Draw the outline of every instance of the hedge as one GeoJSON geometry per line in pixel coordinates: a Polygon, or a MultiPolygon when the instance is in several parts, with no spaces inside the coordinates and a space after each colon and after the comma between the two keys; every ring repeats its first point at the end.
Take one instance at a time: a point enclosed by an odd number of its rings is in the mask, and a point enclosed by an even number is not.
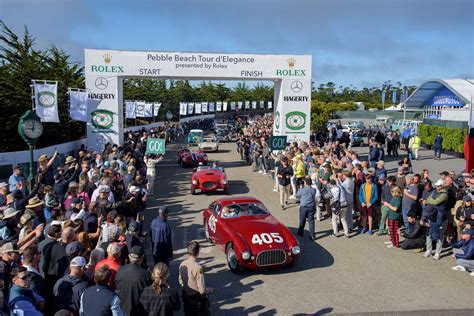
{"type": "Polygon", "coordinates": [[[464,145],[467,129],[450,128],[446,127],[423,124],[419,124],[418,127],[418,134],[420,137],[422,142],[427,145],[433,145],[436,136],[439,132],[443,138],[443,142],[442,147],[446,150],[450,150],[454,151],[458,153],[464,153],[464,145]]]}

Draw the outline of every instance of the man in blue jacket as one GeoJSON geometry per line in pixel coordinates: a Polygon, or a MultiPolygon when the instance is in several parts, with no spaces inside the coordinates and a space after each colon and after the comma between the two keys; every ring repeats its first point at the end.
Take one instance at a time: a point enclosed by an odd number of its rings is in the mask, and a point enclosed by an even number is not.
{"type": "Polygon", "coordinates": [[[168,213],[168,208],[159,208],[159,216],[152,221],[150,228],[150,232],[152,244],[152,249],[153,253],[154,263],[162,262],[169,266],[169,262],[172,258],[173,252],[172,240],[171,235],[171,230],[170,226],[167,221],[168,213]]]}
{"type": "Polygon", "coordinates": [[[438,160],[441,158],[441,154],[442,148],[443,138],[439,132],[435,138],[433,146],[434,149],[434,153],[435,159],[439,159],[438,160]]]}
{"type": "Polygon", "coordinates": [[[474,229],[470,228],[471,229],[465,228],[461,233],[461,240],[452,244],[457,266],[453,267],[452,266],[452,270],[460,271],[464,271],[468,270],[471,271],[471,275],[474,276],[474,241],[473,237],[474,233],[474,229]]]}

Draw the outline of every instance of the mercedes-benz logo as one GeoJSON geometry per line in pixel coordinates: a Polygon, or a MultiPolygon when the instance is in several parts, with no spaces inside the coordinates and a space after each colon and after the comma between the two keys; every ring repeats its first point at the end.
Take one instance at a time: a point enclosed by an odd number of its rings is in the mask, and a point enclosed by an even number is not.
{"type": "Polygon", "coordinates": [[[303,83],[299,80],[295,80],[291,83],[290,87],[291,89],[294,93],[298,93],[302,91],[303,87],[303,83]]]}
{"type": "Polygon", "coordinates": [[[107,88],[108,86],[108,80],[106,78],[102,77],[98,77],[95,81],[95,85],[98,89],[103,90],[107,88]]]}

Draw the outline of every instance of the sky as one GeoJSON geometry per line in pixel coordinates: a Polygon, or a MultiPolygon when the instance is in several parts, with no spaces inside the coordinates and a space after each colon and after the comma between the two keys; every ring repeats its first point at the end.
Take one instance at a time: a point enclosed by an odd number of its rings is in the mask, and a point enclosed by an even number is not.
{"type": "Polygon", "coordinates": [[[400,81],[405,85],[418,85],[431,78],[474,78],[474,0],[252,0],[177,0],[171,1],[142,0],[0,0],[0,17],[17,35],[22,33],[25,25],[36,38],[37,48],[43,48],[53,44],[69,52],[73,61],[83,62],[83,48],[130,50],[283,54],[311,54],[313,58],[313,80],[317,86],[330,81],[339,86],[353,85],[358,88],[380,86],[387,80],[394,82],[400,81]]]}

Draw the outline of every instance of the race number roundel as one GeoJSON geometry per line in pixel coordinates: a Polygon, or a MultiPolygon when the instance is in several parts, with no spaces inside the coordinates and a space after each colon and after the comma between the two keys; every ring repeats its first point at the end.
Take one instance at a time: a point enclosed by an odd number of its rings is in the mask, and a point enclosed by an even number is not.
{"type": "Polygon", "coordinates": [[[295,130],[300,130],[304,128],[306,123],[306,114],[302,112],[298,111],[293,111],[286,114],[286,126],[288,129],[295,130]]]}

